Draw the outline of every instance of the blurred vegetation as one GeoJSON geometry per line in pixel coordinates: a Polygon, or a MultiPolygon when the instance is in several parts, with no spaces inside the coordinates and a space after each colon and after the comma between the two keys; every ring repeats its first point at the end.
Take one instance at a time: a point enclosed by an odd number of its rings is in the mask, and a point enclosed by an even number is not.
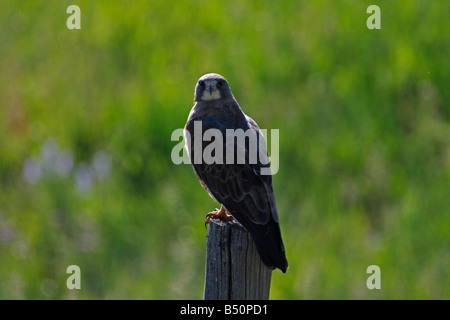
{"type": "Polygon", "coordinates": [[[271,299],[450,299],[450,23],[450,1],[375,1],[381,8],[381,30],[368,30],[366,25],[368,1],[132,1],[0,1],[0,299],[163,299],[202,298],[206,242],[205,214],[218,206],[201,187],[189,165],[173,165],[170,154],[177,142],[170,139],[173,129],[183,128],[192,104],[195,83],[202,74],[213,71],[225,75],[243,109],[265,129],[280,129],[280,169],[273,179],[290,270],[285,274],[273,272],[271,299]],[[82,290],[66,289],[66,267],[73,264],[80,266],[82,290]],[[381,290],[366,289],[366,267],[375,264],[381,267],[381,290]],[[80,5],[82,30],[66,29],[67,7],[71,4],[80,5]]]}

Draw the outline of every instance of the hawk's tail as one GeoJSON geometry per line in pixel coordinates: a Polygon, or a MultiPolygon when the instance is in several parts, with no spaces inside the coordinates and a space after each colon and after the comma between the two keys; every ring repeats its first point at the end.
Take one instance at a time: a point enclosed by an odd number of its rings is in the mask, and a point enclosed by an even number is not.
{"type": "Polygon", "coordinates": [[[279,268],[284,274],[288,268],[288,264],[285,253],[284,245],[282,240],[280,228],[278,223],[271,219],[266,225],[252,225],[252,229],[260,229],[258,230],[249,230],[252,235],[256,245],[256,247],[264,264],[271,269],[279,268]]]}

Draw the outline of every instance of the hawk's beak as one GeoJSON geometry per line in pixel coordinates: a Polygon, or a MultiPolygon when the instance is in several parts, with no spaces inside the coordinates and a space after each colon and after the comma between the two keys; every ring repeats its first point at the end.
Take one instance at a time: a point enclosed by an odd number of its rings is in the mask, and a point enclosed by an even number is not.
{"type": "Polygon", "coordinates": [[[211,84],[209,84],[208,89],[210,93],[211,94],[212,94],[213,88],[211,84]]]}

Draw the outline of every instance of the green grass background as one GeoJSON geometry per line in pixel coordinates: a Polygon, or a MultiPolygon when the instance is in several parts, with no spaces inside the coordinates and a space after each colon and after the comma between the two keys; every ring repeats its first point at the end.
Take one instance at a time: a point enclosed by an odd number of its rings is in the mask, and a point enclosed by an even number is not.
{"type": "Polygon", "coordinates": [[[170,154],[177,142],[170,139],[173,130],[184,126],[192,104],[195,81],[206,72],[218,72],[226,77],[243,110],[257,121],[261,128],[280,130],[280,169],[273,179],[284,241],[290,266],[288,273],[273,272],[271,299],[450,299],[450,2],[446,0],[354,1],[86,1],[1,0],[0,13],[0,299],[202,299],[206,244],[205,213],[218,206],[201,187],[189,165],[173,165],[170,154]],[[80,5],[82,30],[66,29],[67,7],[71,4],[80,5]],[[368,30],[366,8],[373,3],[381,6],[381,30],[368,30]],[[366,289],[367,267],[374,264],[381,267],[381,290],[366,289]],[[66,268],[73,263],[81,268],[81,290],[68,290],[66,268]],[[102,177],[93,175],[94,160],[100,151],[110,160],[110,170],[102,177]],[[64,153],[73,159],[65,173],[58,173],[55,157],[64,153]],[[26,164],[31,162],[42,169],[33,184],[26,180],[26,164]],[[92,178],[84,189],[76,183],[83,172],[92,178]]]}

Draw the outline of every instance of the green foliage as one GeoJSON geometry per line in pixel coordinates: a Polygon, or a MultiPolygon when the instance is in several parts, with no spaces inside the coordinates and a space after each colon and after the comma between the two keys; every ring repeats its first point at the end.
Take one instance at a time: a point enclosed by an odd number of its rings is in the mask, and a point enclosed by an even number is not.
{"type": "Polygon", "coordinates": [[[173,129],[183,128],[192,104],[195,83],[203,73],[216,72],[226,76],[241,107],[265,129],[280,129],[280,169],[273,179],[290,270],[285,274],[273,272],[271,296],[275,299],[355,298],[360,299],[450,299],[450,89],[450,23],[450,3],[445,0],[380,1],[382,30],[368,30],[366,25],[368,1],[132,1],[0,1],[0,8],[0,299],[75,299],[106,298],[173,299],[202,297],[206,243],[205,214],[218,206],[201,187],[189,165],[173,165],[170,154],[177,142],[170,139],[173,129]],[[73,3],[81,6],[82,30],[66,29],[66,7],[73,3]],[[366,268],[373,263],[381,267],[381,290],[366,289],[366,268]],[[66,268],[73,263],[81,267],[82,290],[68,290],[66,268]]]}

